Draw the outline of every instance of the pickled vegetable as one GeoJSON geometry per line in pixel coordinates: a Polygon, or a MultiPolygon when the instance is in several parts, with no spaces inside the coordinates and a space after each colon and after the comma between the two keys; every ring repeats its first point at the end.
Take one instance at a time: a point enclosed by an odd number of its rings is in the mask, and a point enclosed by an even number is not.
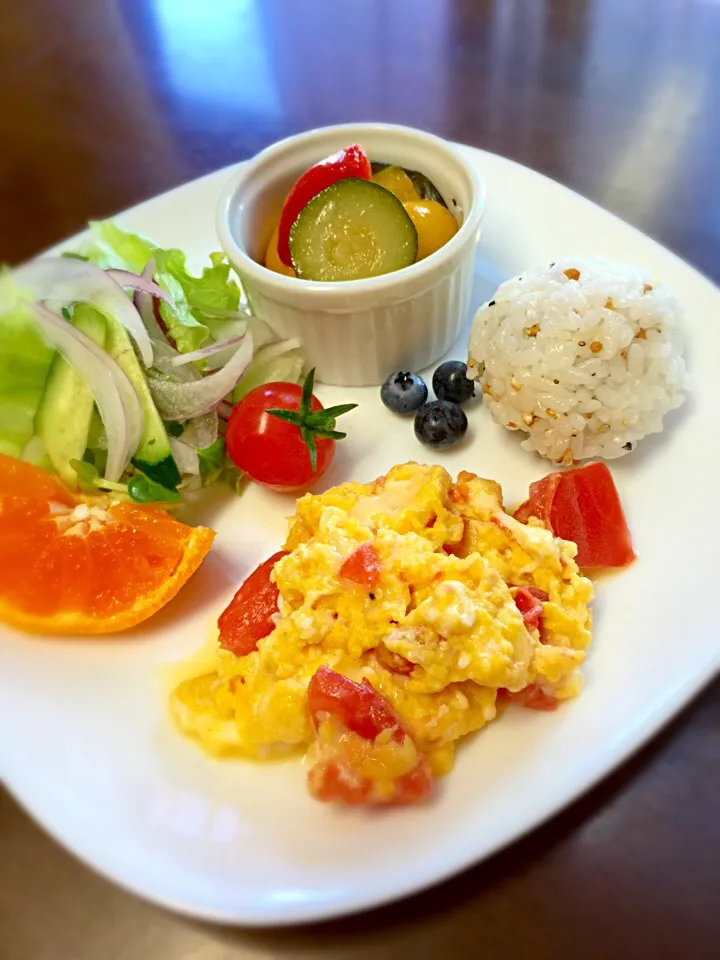
{"type": "Polygon", "coordinates": [[[447,208],[432,200],[420,200],[405,203],[404,206],[417,231],[418,241],[417,260],[421,260],[430,255],[440,248],[454,236],[458,229],[458,223],[447,208]]]}
{"type": "Polygon", "coordinates": [[[392,193],[402,202],[408,202],[420,200],[421,196],[416,190],[411,179],[402,167],[393,165],[384,168],[373,176],[373,181],[379,184],[392,193]]]}
{"type": "Polygon", "coordinates": [[[415,261],[418,247],[418,235],[411,219],[403,205],[393,193],[373,181],[351,178],[339,181],[315,196],[300,213],[290,233],[290,251],[297,276],[302,279],[331,282],[361,279],[382,275],[410,265],[415,261]]]}

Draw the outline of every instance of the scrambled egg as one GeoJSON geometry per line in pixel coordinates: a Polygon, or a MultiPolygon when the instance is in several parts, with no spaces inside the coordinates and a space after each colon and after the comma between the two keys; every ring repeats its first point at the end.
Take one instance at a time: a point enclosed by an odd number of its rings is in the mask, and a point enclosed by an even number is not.
{"type": "Polygon", "coordinates": [[[254,652],[240,658],[219,648],[213,670],[179,685],[171,699],[172,711],[179,726],[211,753],[265,758],[309,746],[315,737],[307,704],[307,685],[322,664],[360,683],[365,677],[393,708],[437,776],[451,768],[456,741],[495,719],[498,689],[515,693],[535,687],[557,700],[578,694],[581,684],[580,668],[591,638],[591,583],[580,575],[574,560],[576,545],[554,537],[537,521],[524,526],[503,511],[500,486],[464,472],[455,484],[444,468],[407,462],[370,484],[346,483],[319,495],[306,495],[298,501],[285,546],[288,553],[273,569],[279,596],[275,627],[254,652]],[[379,579],[372,589],[339,577],[340,567],[359,546],[371,543],[380,559],[379,579]],[[542,629],[528,627],[514,599],[518,587],[532,587],[543,592],[542,629]]]}

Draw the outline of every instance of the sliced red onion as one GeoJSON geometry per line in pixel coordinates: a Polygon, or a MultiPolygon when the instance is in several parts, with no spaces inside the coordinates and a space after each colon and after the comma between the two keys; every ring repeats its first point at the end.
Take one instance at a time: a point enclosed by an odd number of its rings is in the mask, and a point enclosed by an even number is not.
{"type": "Polygon", "coordinates": [[[105,271],[106,275],[112,277],[121,287],[131,289],[140,294],[148,295],[152,298],[164,300],[171,305],[175,303],[174,298],[152,279],[154,269],[147,277],[144,270],[142,276],[126,270],[112,268],[105,271]]]}
{"type": "Polygon", "coordinates": [[[258,318],[253,315],[247,317],[248,329],[253,334],[253,339],[256,349],[274,342],[275,335],[271,329],[265,321],[258,318]]]}
{"type": "Polygon", "coordinates": [[[197,381],[185,383],[175,383],[151,375],[149,379],[150,388],[157,406],[163,418],[171,421],[192,419],[215,409],[220,401],[233,390],[246,371],[252,359],[253,351],[252,335],[248,331],[234,355],[222,369],[197,381]]]}
{"type": "Polygon", "coordinates": [[[271,381],[297,381],[302,373],[303,363],[302,357],[298,354],[299,341],[293,338],[268,344],[256,349],[251,367],[241,383],[234,392],[234,399],[236,403],[241,402],[248,393],[262,384],[271,381]]]}
{"type": "Polygon", "coordinates": [[[183,442],[196,449],[203,449],[210,446],[217,440],[219,431],[218,412],[214,410],[190,421],[187,425],[182,435],[183,442]]]}
{"type": "Polygon", "coordinates": [[[199,475],[200,471],[199,460],[197,450],[179,438],[170,437],[170,445],[174,459],[181,474],[199,475]]]}
{"type": "Polygon", "coordinates": [[[223,400],[218,404],[217,411],[220,418],[227,421],[231,418],[232,412],[234,408],[234,405],[227,402],[228,401],[223,400]]]}
{"type": "Polygon", "coordinates": [[[258,349],[254,358],[258,365],[264,365],[292,350],[300,349],[300,341],[295,338],[289,338],[265,345],[258,349]]]}
{"type": "Polygon", "coordinates": [[[139,400],[128,378],[116,362],[91,339],[43,304],[35,304],[34,309],[45,339],[53,347],[74,367],[86,383],[92,394],[102,418],[108,441],[108,452],[105,479],[111,482],[119,480],[140,440],[143,425],[142,412],[139,400]]]}
{"type": "Polygon", "coordinates": [[[154,367],[176,383],[184,383],[198,381],[203,379],[202,374],[193,365],[183,366],[176,366],[173,361],[182,354],[164,340],[162,341],[153,340],[154,351],[155,355],[154,362],[154,367]]]}
{"type": "MultiPolygon", "coordinates": [[[[155,316],[153,297],[148,290],[136,289],[134,295],[134,304],[150,337],[154,341],[166,341],[166,337],[155,316]]],[[[154,259],[150,258],[142,273],[142,281],[151,282],[154,275],[155,267],[154,259]]]]}
{"type": "Polygon", "coordinates": [[[134,305],[125,294],[121,286],[105,271],[86,261],[64,257],[40,258],[14,270],[16,282],[38,301],[51,301],[65,305],[80,301],[92,303],[100,310],[117,319],[133,338],[137,345],[146,368],[152,365],[153,353],[150,337],[134,305]]]}
{"type": "Polygon", "coordinates": [[[197,361],[204,360],[219,352],[238,345],[243,340],[245,333],[220,342],[216,342],[189,353],[180,354],[171,361],[174,366],[180,366],[197,361]]]}

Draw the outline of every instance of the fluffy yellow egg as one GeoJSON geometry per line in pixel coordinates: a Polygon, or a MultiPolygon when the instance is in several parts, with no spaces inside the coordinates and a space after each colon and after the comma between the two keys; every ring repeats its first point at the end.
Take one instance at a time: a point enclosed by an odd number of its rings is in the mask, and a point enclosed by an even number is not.
{"type": "Polygon", "coordinates": [[[442,467],[408,463],[397,466],[373,483],[346,483],[319,495],[302,496],[290,521],[285,556],[274,565],[273,577],[279,593],[275,627],[253,653],[240,657],[219,649],[214,665],[177,687],[170,705],[178,726],[214,755],[243,755],[263,759],[309,748],[315,736],[307,704],[308,685],[320,666],[326,666],[358,683],[366,680],[387,701],[437,776],[450,770],[457,741],[496,718],[498,690],[513,694],[539,688],[545,696],[561,699],[578,693],[581,683],[580,667],[591,639],[590,603],[593,589],[575,565],[575,545],[558,539],[538,524],[521,525],[503,510],[500,486],[464,472],[455,483],[442,467]],[[380,570],[372,587],[343,578],[343,564],[362,545],[371,545],[380,570]],[[528,626],[514,598],[522,588],[532,588],[544,599],[542,630],[528,626]]]}

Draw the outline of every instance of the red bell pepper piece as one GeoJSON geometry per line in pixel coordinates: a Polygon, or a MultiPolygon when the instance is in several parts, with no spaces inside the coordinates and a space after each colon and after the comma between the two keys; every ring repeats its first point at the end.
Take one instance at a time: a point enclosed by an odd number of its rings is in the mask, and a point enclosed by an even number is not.
{"type": "Polygon", "coordinates": [[[290,230],[301,211],[313,197],[336,182],[349,177],[372,180],[371,162],[360,144],[353,144],[320,161],[304,173],[296,182],[287,197],[280,216],[277,250],[280,258],[285,265],[292,266],[289,243],[290,230]]]}

